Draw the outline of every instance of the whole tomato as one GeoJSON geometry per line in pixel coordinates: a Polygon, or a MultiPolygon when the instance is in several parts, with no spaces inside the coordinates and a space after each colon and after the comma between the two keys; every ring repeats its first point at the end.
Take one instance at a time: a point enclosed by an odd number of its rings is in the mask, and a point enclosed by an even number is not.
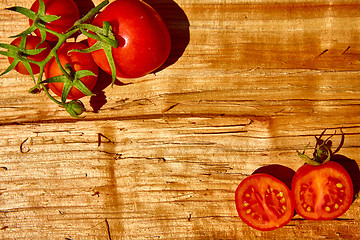
{"type": "MultiPolygon", "coordinates": [[[[46,48],[43,51],[38,54],[34,55],[31,55],[27,56],[28,59],[40,62],[41,61],[45,59],[47,57],[51,50],[49,45],[46,41],[42,43],[38,46],[38,45],[41,41],[41,37],[29,35],[26,37],[25,48],[26,49],[46,48]]],[[[18,72],[25,75],[29,75],[29,73],[22,62],[19,62],[15,67],[14,69],[18,72]]],[[[31,63],[30,64],[33,74],[35,74],[39,73],[40,69],[38,65],[31,63]]],[[[17,38],[11,42],[11,46],[12,45],[19,47],[21,41],[21,37],[17,38]]],[[[10,64],[12,63],[14,59],[10,57],[8,57],[9,62],[10,64]]]]}
{"type": "MultiPolygon", "coordinates": [[[[73,0],[43,0],[45,4],[45,11],[46,15],[55,15],[60,17],[59,19],[45,24],[46,28],[54,31],[60,33],[65,33],[68,29],[72,27],[75,22],[80,19],[79,10],[77,6],[73,0]]],[[[55,35],[48,33],[46,35],[46,40],[51,41],[56,41],[59,39],[55,35]]],[[[36,0],[33,4],[30,9],[35,12],[38,12],[39,6],[39,0],[36,0]]],[[[39,29],[34,32],[39,36],[41,35],[39,29]]],[[[33,20],[29,19],[30,26],[33,24],[33,20]]]]}
{"type": "MultiPolygon", "coordinates": [[[[89,47],[85,45],[86,44],[73,42],[64,43],[57,52],[61,64],[64,68],[66,64],[70,64],[73,72],[83,70],[89,70],[97,76],[86,76],[81,78],[80,80],[89,90],[93,89],[96,83],[99,69],[92,57],[90,53],[70,52],[68,51],[75,49],[85,49],[89,47]]],[[[46,66],[45,71],[45,75],[47,79],[52,77],[59,76],[63,75],[63,74],[54,58],[52,58],[46,66]]],[[[68,94],[67,98],[74,100],[79,99],[85,96],[85,94],[75,87],[73,86],[68,94]]],[[[61,97],[64,84],[65,83],[59,82],[54,83],[48,83],[49,88],[57,95],[61,97]]]]}
{"type": "MultiPolygon", "coordinates": [[[[171,45],[170,35],[166,26],[158,13],[150,6],[142,1],[136,0],[116,0],[108,5],[103,11],[96,16],[92,24],[102,28],[104,20],[110,22],[115,36],[119,43],[118,47],[113,49],[112,52],[116,68],[116,76],[126,78],[133,78],[140,77],[152,72],[161,66],[169,56],[171,45]]],[[[103,50],[98,50],[91,53],[98,66],[111,75],[111,70],[103,50]]],[[[89,38],[88,41],[90,46],[94,45],[96,40],[89,38]]]]}

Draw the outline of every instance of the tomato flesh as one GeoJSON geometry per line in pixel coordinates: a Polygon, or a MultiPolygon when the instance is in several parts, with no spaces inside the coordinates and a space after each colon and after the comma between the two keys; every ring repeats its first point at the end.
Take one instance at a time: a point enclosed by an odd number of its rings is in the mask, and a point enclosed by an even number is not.
{"type": "Polygon", "coordinates": [[[295,209],[298,214],[306,219],[317,220],[330,220],[340,216],[349,209],[353,199],[353,186],[351,178],[344,168],[338,163],[331,161],[320,166],[313,166],[306,164],[299,168],[295,174],[292,183],[292,190],[294,195],[295,205],[295,209]]]}
{"type": "Polygon", "coordinates": [[[268,174],[262,173],[254,174],[246,178],[241,182],[236,190],[235,197],[236,208],[241,219],[248,225],[258,230],[267,231],[275,229],[284,226],[290,221],[294,214],[294,203],[291,191],[289,189],[285,184],[276,178],[268,174]]]}

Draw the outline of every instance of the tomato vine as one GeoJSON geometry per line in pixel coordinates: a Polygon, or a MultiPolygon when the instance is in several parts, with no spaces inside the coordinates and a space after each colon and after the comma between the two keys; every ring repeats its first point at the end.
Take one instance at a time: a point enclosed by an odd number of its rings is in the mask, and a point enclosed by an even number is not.
{"type": "Polygon", "coordinates": [[[112,49],[118,47],[118,42],[112,32],[112,28],[109,22],[104,22],[102,28],[87,23],[87,21],[97,14],[99,11],[109,4],[108,0],[103,1],[88,12],[85,16],[78,20],[64,33],[60,33],[50,29],[45,24],[58,20],[61,17],[54,15],[49,15],[45,14],[46,10],[44,0],[39,0],[39,7],[37,13],[31,10],[23,7],[18,6],[7,8],[7,10],[22,14],[29,18],[32,22],[29,28],[15,36],[9,38],[16,38],[20,37],[21,41],[19,47],[9,44],[0,43],[0,47],[8,51],[0,51],[0,54],[14,59],[10,65],[0,76],[4,75],[14,69],[18,63],[22,62],[29,73],[35,84],[29,91],[31,93],[37,93],[42,89],[51,100],[60,106],[64,107],[67,112],[72,116],[81,119],[80,115],[85,111],[84,104],[79,100],[75,100],[67,101],[67,97],[71,88],[74,86],[86,95],[92,95],[92,93],[79,79],[86,76],[95,75],[94,73],[88,70],[83,70],[75,72],[69,64],[62,66],[59,59],[57,52],[60,48],[68,39],[73,37],[76,33],[80,32],[86,36],[98,40],[96,44],[87,49],[77,50],[78,49],[71,50],[78,52],[92,52],[100,49],[104,50],[112,72],[112,81],[115,82],[116,74],[116,67],[111,53],[112,49]],[[55,45],[45,59],[41,61],[34,61],[28,57],[41,53],[46,48],[25,49],[27,37],[36,31],[40,31],[41,41],[37,46],[46,41],[46,35],[49,34],[55,35],[58,39],[55,45]],[[61,76],[49,78],[44,80],[44,73],[46,65],[53,57],[55,59],[63,75],[61,76]],[[46,86],[47,83],[53,83],[60,82],[64,83],[62,95],[60,101],[55,98],[49,91],[46,86]],[[31,63],[39,66],[40,70],[36,79],[30,65],[31,63]]]}

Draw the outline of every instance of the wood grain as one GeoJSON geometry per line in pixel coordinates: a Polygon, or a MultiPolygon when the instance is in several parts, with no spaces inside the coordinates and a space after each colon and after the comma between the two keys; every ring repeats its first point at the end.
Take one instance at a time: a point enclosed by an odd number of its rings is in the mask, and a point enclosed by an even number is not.
{"type": "MultiPolygon", "coordinates": [[[[263,165],[280,164],[296,170],[302,163],[295,153],[309,142],[314,145],[314,136],[329,128],[327,135],[342,127],[345,134],[345,144],[339,153],[360,163],[360,81],[360,29],[360,4],[356,1],[293,0],[287,1],[247,0],[147,0],[163,17],[172,35],[173,49],[164,69],[142,78],[131,80],[120,79],[116,86],[100,90],[96,97],[83,99],[87,109],[85,119],[73,119],[61,108],[54,105],[43,93],[32,95],[26,92],[33,86],[30,78],[12,72],[0,78],[0,239],[275,239],[360,239],[359,200],[355,201],[348,212],[339,219],[323,222],[308,221],[297,216],[285,227],[269,232],[259,232],[248,227],[237,216],[234,201],[234,192],[240,181],[263,165]]],[[[26,18],[3,9],[15,5],[30,7],[32,1],[8,0],[0,2],[0,42],[10,43],[8,36],[17,34],[27,26],[26,18]]],[[[8,66],[7,58],[0,57],[1,72],[8,66]]],[[[340,138],[338,130],[334,138],[334,145],[339,144],[340,138]]],[[[108,84],[108,78],[102,77],[102,85],[108,84]]]]}

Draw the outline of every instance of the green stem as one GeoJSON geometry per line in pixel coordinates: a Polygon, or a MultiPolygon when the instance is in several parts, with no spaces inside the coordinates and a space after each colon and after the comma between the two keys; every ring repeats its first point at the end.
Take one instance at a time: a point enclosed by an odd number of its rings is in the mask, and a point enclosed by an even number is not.
{"type": "MultiPolygon", "coordinates": [[[[109,4],[109,0],[105,0],[97,6],[91,10],[82,18],[77,21],[66,33],[62,34],[46,28],[44,24],[39,23],[35,23],[35,25],[40,31],[45,31],[54,35],[58,37],[58,40],[56,44],[51,50],[47,57],[43,60],[39,62],[31,60],[27,60],[31,63],[37,64],[40,68],[39,76],[37,80],[34,79],[35,85],[32,89],[33,90],[37,88],[42,88],[45,92],[48,97],[55,103],[63,107],[65,107],[67,103],[62,103],[64,102],[59,101],[52,96],[46,87],[45,84],[41,83],[44,74],[44,70],[46,65],[54,57],[61,71],[67,78],[71,79],[70,74],[66,70],[61,64],[57,52],[60,48],[66,41],[66,40],[72,36],[77,32],[81,30],[91,30],[89,31],[95,30],[94,26],[89,24],[85,24],[86,21],[90,19],[100,11],[104,7],[109,4]]],[[[98,28],[97,31],[101,28],[98,28]]]]}
{"type": "Polygon", "coordinates": [[[62,65],[59,58],[57,54],[54,56],[59,68],[63,74],[64,75],[70,80],[72,79],[71,76],[62,65]]]}
{"type": "Polygon", "coordinates": [[[44,84],[40,84],[42,88],[50,99],[57,104],[61,106],[64,106],[64,104],[56,99],[51,95],[47,89],[44,84]]]}
{"type": "MultiPolygon", "coordinates": [[[[104,7],[108,4],[109,4],[109,0],[105,0],[97,6],[91,10],[82,18],[76,22],[75,23],[73,27],[68,30],[65,34],[60,34],[51,30],[44,28],[43,29],[59,37],[57,44],[53,48],[47,57],[42,61],[37,63],[40,67],[40,69],[44,69],[47,63],[54,57],[59,65],[60,70],[68,77],[69,77],[68,73],[65,70],[60,63],[58,58],[57,56],[57,52],[66,40],[82,28],[92,28],[90,24],[88,27],[85,23],[84,26],[81,25],[97,13],[104,7]]],[[[42,75],[44,74],[40,74],[41,78],[39,78],[38,82],[39,84],[42,80],[42,75]]],[[[39,26],[42,27],[44,26],[39,26]]]]}
{"type": "Polygon", "coordinates": [[[59,38],[64,35],[53,30],[47,28],[42,24],[35,23],[35,25],[38,29],[45,30],[45,31],[54,35],[58,37],[59,38]]]}

